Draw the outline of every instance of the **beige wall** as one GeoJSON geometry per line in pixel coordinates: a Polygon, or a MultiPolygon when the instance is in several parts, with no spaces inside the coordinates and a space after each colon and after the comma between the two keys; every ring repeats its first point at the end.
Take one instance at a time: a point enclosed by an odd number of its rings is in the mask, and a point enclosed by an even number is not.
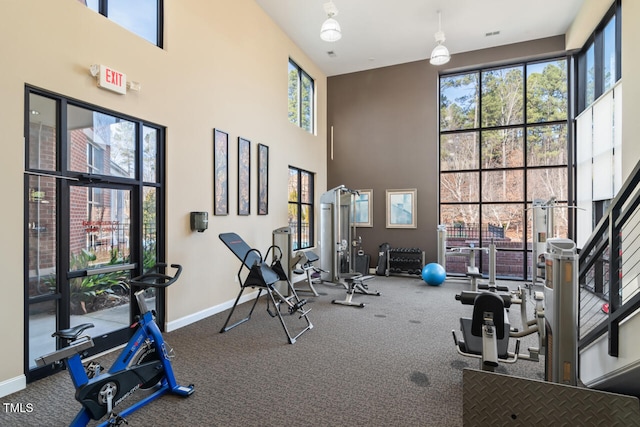
{"type": "Polygon", "coordinates": [[[0,397],[23,381],[23,220],[24,86],[28,84],[159,124],[167,127],[167,262],[183,264],[184,272],[180,282],[168,290],[167,322],[174,328],[219,310],[237,295],[238,286],[233,280],[240,263],[218,239],[218,233],[232,231],[239,232],[250,245],[266,249],[271,242],[272,230],[287,225],[287,181],[289,164],[316,172],[317,195],[325,190],[326,176],[325,146],[326,136],[326,77],[269,18],[253,0],[165,0],[165,49],[160,49],[85,7],[76,0],[3,0],[0,6],[3,22],[0,28],[0,55],[2,62],[0,85],[0,123],[3,154],[0,158],[3,204],[2,222],[5,226],[0,251],[0,269],[3,273],[0,319],[3,353],[0,365],[0,397]],[[287,121],[287,57],[292,58],[317,81],[317,135],[311,135],[287,121]],[[213,217],[212,176],[212,139],[214,126],[230,134],[229,216],[213,217]],[[251,140],[253,161],[251,206],[252,214],[248,217],[236,216],[237,136],[251,140]],[[99,89],[87,70],[90,64],[109,65],[142,84],[142,90],[122,96],[99,89]],[[255,156],[257,142],[270,147],[269,196],[269,215],[256,216],[256,191],[255,156]],[[189,211],[210,212],[209,231],[194,234],[189,228],[189,211]]]}
{"type": "Polygon", "coordinates": [[[584,4],[577,16],[566,33],[566,47],[569,51],[582,48],[603,17],[613,4],[615,0],[586,0],[584,4]]]}

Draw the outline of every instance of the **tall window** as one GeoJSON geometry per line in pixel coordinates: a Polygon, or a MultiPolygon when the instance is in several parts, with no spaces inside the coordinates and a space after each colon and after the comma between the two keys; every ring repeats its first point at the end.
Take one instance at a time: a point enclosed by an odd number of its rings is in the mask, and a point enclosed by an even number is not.
{"type": "Polygon", "coordinates": [[[312,134],[314,130],[314,82],[312,78],[294,62],[290,58],[288,66],[288,117],[290,122],[297,125],[312,134]]]}
{"type": "Polygon", "coordinates": [[[577,56],[578,64],[577,74],[578,90],[578,113],[583,111],[602,95],[611,89],[621,77],[621,52],[620,48],[621,36],[620,1],[617,0],[608,12],[601,23],[596,29],[585,46],[577,56]]]}
{"type": "Polygon", "coordinates": [[[91,9],[103,15],[123,27],[139,36],[162,48],[162,24],[163,0],[78,0],[91,9]]]}
{"type": "MultiPolygon", "coordinates": [[[[525,214],[534,200],[555,198],[557,202],[566,203],[568,197],[567,160],[567,60],[554,59],[440,77],[440,223],[448,227],[448,246],[468,247],[472,245],[486,247],[493,241],[498,249],[496,274],[502,277],[525,279],[530,272],[527,240],[531,238],[530,215],[525,214]]],[[[556,220],[559,234],[566,235],[567,225],[566,209],[558,209],[556,220]]],[[[462,258],[459,263],[447,261],[448,271],[464,273],[466,260],[462,258]]]]}
{"type": "Polygon", "coordinates": [[[313,246],[314,236],[314,174],[310,172],[289,166],[288,193],[288,222],[293,234],[293,250],[304,249],[313,246]]]}
{"type": "Polygon", "coordinates": [[[577,109],[575,140],[576,180],[575,196],[578,208],[576,212],[576,243],[580,246],[585,243],[602,214],[602,207],[607,205],[615,196],[622,186],[622,147],[621,124],[622,111],[621,57],[621,0],[616,0],[576,57],[577,61],[577,76],[576,81],[577,109]]]}

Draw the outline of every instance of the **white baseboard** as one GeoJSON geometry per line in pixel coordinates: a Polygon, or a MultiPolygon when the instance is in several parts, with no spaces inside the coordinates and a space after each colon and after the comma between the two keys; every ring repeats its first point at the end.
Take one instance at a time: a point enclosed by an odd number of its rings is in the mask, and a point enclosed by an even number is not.
{"type": "MultiPolygon", "coordinates": [[[[233,307],[235,300],[234,299],[206,309],[178,319],[165,324],[165,330],[169,332],[199,321],[233,307]]],[[[257,291],[255,291],[247,294],[244,294],[238,303],[239,304],[243,303],[256,297],[257,291]]]]}
{"type": "Polygon", "coordinates": [[[26,375],[19,375],[19,376],[0,382],[0,397],[3,397],[24,389],[26,388],[26,375]]]}

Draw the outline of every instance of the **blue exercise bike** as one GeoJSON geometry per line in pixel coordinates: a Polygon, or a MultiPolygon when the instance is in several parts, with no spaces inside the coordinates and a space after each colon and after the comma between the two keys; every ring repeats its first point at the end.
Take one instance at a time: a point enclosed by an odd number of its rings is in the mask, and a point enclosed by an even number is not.
{"type": "Polygon", "coordinates": [[[88,323],[55,332],[52,336],[67,340],[68,346],[35,360],[38,366],[45,366],[55,363],[65,363],[76,389],[75,398],[82,404],[82,408],[69,426],[86,426],[92,420],[107,419],[98,426],[112,426],[128,423],[125,417],[154,400],[167,393],[188,397],[194,392],[194,385],[184,386],[177,384],[170,360],[171,350],[165,343],[160,330],[154,320],[154,313],[147,307],[144,295],[146,288],[164,288],[175,282],[181,274],[182,266],[175,264],[171,265],[176,271],[173,277],[161,273],[167,266],[163,263],[158,263],[143,275],[130,280],[130,285],[142,288],[134,294],[141,313],[137,322],[136,331],[109,370],[104,372],[99,364],[91,362],[85,366],[82,361],[85,351],[95,345],[89,336],[80,336],[85,330],[95,325],[88,323]],[[152,389],[147,396],[119,412],[115,411],[116,407],[140,389],[152,389]]]}

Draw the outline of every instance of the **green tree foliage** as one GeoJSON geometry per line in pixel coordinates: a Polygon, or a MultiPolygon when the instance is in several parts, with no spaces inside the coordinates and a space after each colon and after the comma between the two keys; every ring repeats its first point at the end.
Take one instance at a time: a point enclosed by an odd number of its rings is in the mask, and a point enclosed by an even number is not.
{"type": "Polygon", "coordinates": [[[482,72],[482,123],[483,127],[503,126],[523,123],[523,83],[524,79],[523,74],[523,67],[512,67],[482,72]]]}
{"type": "Polygon", "coordinates": [[[298,124],[299,104],[298,96],[299,78],[298,74],[297,69],[293,69],[290,65],[288,76],[289,74],[288,83],[288,118],[291,123],[298,124]]]}
{"type": "Polygon", "coordinates": [[[146,189],[143,200],[143,265],[145,269],[152,267],[157,260],[156,246],[157,240],[157,202],[155,189],[146,189]]]}
{"type": "Polygon", "coordinates": [[[477,107],[479,100],[479,72],[472,73],[442,78],[440,84],[440,125],[441,131],[464,129],[472,129],[478,127],[478,111],[477,107]]]}
{"type": "Polygon", "coordinates": [[[311,133],[313,126],[313,104],[314,98],[313,87],[313,81],[305,72],[295,67],[290,62],[289,67],[288,100],[288,117],[290,122],[298,125],[311,133]]]}
{"type": "Polygon", "coordinates": [[[303,73],[301,80],[301,122],[300,126],[304,129],[310,132],[312,129],[312,116],[313,94],[313,83],[309,77],[303,73]]]}
{"type": "Polygon", "coordinates": [[[533,123],[566,120],[567,116],[568,95],[567,90],[567,78],[566,61],[555,61],[546,64],[541,72],[529,73],[527,80],[527,123],[533,123]]]}
{"type": "Polygon", "coordinates": [[[441,209],[442,222],[451,224],[472,221],[502,225],[511,232],[510,237],[517,239],[522,238],[524,219],[521,205],[512,205],[511,202],[528,200],[534,195],[541,197],[557,196],[560,201],[567,198],[566,177],[559,176],[558,172],[566,175],[567,151],[566,125],[567,113],[567,66],[565,60],[560,60],[479,71],[453,76],[443,76],[440,80],[440,131],[440,155],[441,167],[440,190],[442,203],[456,203],[457,205],[443,205],[441,209]],[[524,166],[549,166],[549,173],[528,172],[527,188],[524,187],[524,174],[518,170],[524,166]],[[478,210],[472,207],[480,201],[484,203],[480,220],[478,210]]]}
{"type": "MultiPolygon", "coordinates": [[[[556,61],[545,64],[541,71],[529,73],[527,81],[527,123],[542,123],[566,120],[568,102],[566,61],[556,61]]],[[[527,161],[530,166],[551,166],[567,163],[567,155],[566,124],[559,124],[538,126],[529,128],[527,138],[528,143],[527,150],[527,161]]]]}

